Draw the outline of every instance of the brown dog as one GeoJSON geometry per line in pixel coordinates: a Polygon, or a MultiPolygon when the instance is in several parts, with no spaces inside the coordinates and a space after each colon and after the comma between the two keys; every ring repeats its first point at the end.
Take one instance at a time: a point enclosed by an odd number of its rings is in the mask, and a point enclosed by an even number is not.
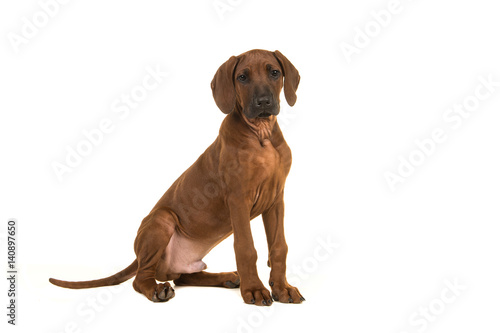
{"type": "Polygon", "coordinates": [[[287,248],[284,233],[284,210],[283,193],[285,181],[291,165],[291,152],[276,121],[276,116],[280,111],[279,98],[282,87],[288,104],[294,106],[296,99],[296,92],[300,78],[297,70],[287,58],[278,51],[251,50],[238,56],[232,56],[219,68],[214,77],[211,86],[216,104],[227,115],[222,123],[218,137],[188,170],[176,180],[142,222],[134,244],[137,259],[126,269],[110,277],[93,281],[71,282],[49,279],[52,284],[68,288],[88,288],[118,284],[134,276],[133,288],[153,302],[164,302],[174,297],[174,290],[167,281],[173,280],[176,285],[240,287],[245,304],[271,305],[274,300],[287,303],[301,303],[304,299],[298,289],[288,284],[285,276],[287,248]],[[206,266],[202,259],[214,247],[233,232],[237,272],[217,273],[203,272],[206,266]],[[271,295],[258,277],[256,265],[257,256],[251,233],[250,220],[260,215],[263,219],[268,243],[271,295]]]}

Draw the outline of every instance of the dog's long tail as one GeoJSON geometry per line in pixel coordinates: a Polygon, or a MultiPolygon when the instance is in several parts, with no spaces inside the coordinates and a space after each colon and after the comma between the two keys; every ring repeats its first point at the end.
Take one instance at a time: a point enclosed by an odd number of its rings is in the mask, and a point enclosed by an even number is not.
{"type": "Polygon", "coordinates": [[[123,270],[111,276],[104,278],[95,280],[74,282],[58,280],[51,278],[48,281],[57,286],[66,288],[75,289],[92,288],[106,286],[117,285],[135,276],[138,268],[138,263],[135,259],[133,263],[123,270]]]}

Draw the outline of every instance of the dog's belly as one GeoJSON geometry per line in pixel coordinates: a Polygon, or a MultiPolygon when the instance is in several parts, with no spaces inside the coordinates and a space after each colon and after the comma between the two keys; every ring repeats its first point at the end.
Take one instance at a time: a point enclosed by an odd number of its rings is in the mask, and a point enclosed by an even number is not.
{"type": "Polygon", "coordinates": [[[232,232],[222,235],[218,239],[207,241],[208,240],[202,241],[188,238],[180,233],[176,230],[173,234],[166,248],[163,256],[157,268],[157,273],[156,275],[158,280],[170,280],[173,276],[181,274],[188,274],[198,272],[204,270],[208,267],[202,260],[205,255],[214,247],[224,239],[228,237],[232,232]]]}

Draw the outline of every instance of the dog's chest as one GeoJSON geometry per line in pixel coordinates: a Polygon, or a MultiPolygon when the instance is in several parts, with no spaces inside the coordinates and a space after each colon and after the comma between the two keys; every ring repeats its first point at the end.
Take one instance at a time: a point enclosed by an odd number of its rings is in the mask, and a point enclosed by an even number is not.
{"type": "Polygon", "coordinates": [[[256,152],[253,158],[253,163],[254,169],[252,173],[253,186],[252,190],[254,203],[252,212],[256,214],[260,214],[274,203],[275,199],[283,190],[286,178],[290,169],[291,163],[291,152],[287,144],[283,142],[280,146],[276,147],[268,140],[265,140],[260,150],[256,152]]]}

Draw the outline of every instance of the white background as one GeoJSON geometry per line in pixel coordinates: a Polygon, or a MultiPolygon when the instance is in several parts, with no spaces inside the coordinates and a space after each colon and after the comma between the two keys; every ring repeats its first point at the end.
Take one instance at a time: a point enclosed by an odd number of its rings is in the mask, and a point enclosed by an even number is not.
{"type": "MultiPolygon", "coordinates": [[[[22,35],[23,26],[42,10],[38,1],[1,2],[0,8],[1,50],[0,73],[0,205],[3,237],[8,218],[19,219],[19,268],[18,327],[6,325],[6,280],[2,279],[2,327],[24,332],[53,332],[166,331],[247,332],[308,331],[320,325],[325,332],[488,332],[499,331],[500,283],[498,227],[500,190],[499,127],[500,90],[498,86],[455,130],[443,118],[446,110],[474,95],[481,76],[500,82],[499,8],[490,0],[460,1],[401,0],[399,10],[379,32],[371,12],[385,10],[391,1],[296,1],[232,0],[231,9],[219,15],[211,1],[68,1],[16,52],[8,36],[22,35]],[[217,68],[229,57],[254,48],[282,51],[294,64],[301,74],[297,105],[290,109],[282,98],[281,126],[295,158],[286,186],[286,234],[289,247],[288,265],[296,270],[290,274],[307,300],[301,305],[276,304],[265,310],[244,304],[237,289],[176,287],[176,297],[168,303],[152,304],[133,290],[130,280],[117,289],[66,290],[49,285],[48,277],[72,280],[94,279],[109,275],[127,266],[134,259],[133,242],[140,222],[170,185],[214,140],[224,115],[215,106],[209,84],[217,68]],[[60,182],[52,167],[54,161],[64,163],[68,146],[74,148],[85,138],[81,131],[95,129],[103,118],[112,119],[115,128],[60,182]],[[435,127],[446,131],[447,141],[439,143],[419,167],[392,191],[383,174],[397,171],[400,156],[407,159],[418,148],[414,141],[429,139],[435,127]],[[168,77],[122,120],[112,111],[112,103],[141,83],[149,66],[168,72],[168,77]],[[342,42],[354,45],[359,29],[373,28],[371,40],[347,60],[341,49],[342,42]],[[320,246],[329,241],[341,244],[330,253],[320,246]],[[446,280],[467,288],[452,294],[446,280]],[[417,314],[429,308],[431,320],[417,314]]],[[[235,270],[232,239],[228,239],[205,258],[209,271],[235,270]]],[[[266,243],[260,217],[252,222],[262,281],[268,282],[266,243]]],[[[4,237],[1,262],[7,262],[4,237]]]]}

